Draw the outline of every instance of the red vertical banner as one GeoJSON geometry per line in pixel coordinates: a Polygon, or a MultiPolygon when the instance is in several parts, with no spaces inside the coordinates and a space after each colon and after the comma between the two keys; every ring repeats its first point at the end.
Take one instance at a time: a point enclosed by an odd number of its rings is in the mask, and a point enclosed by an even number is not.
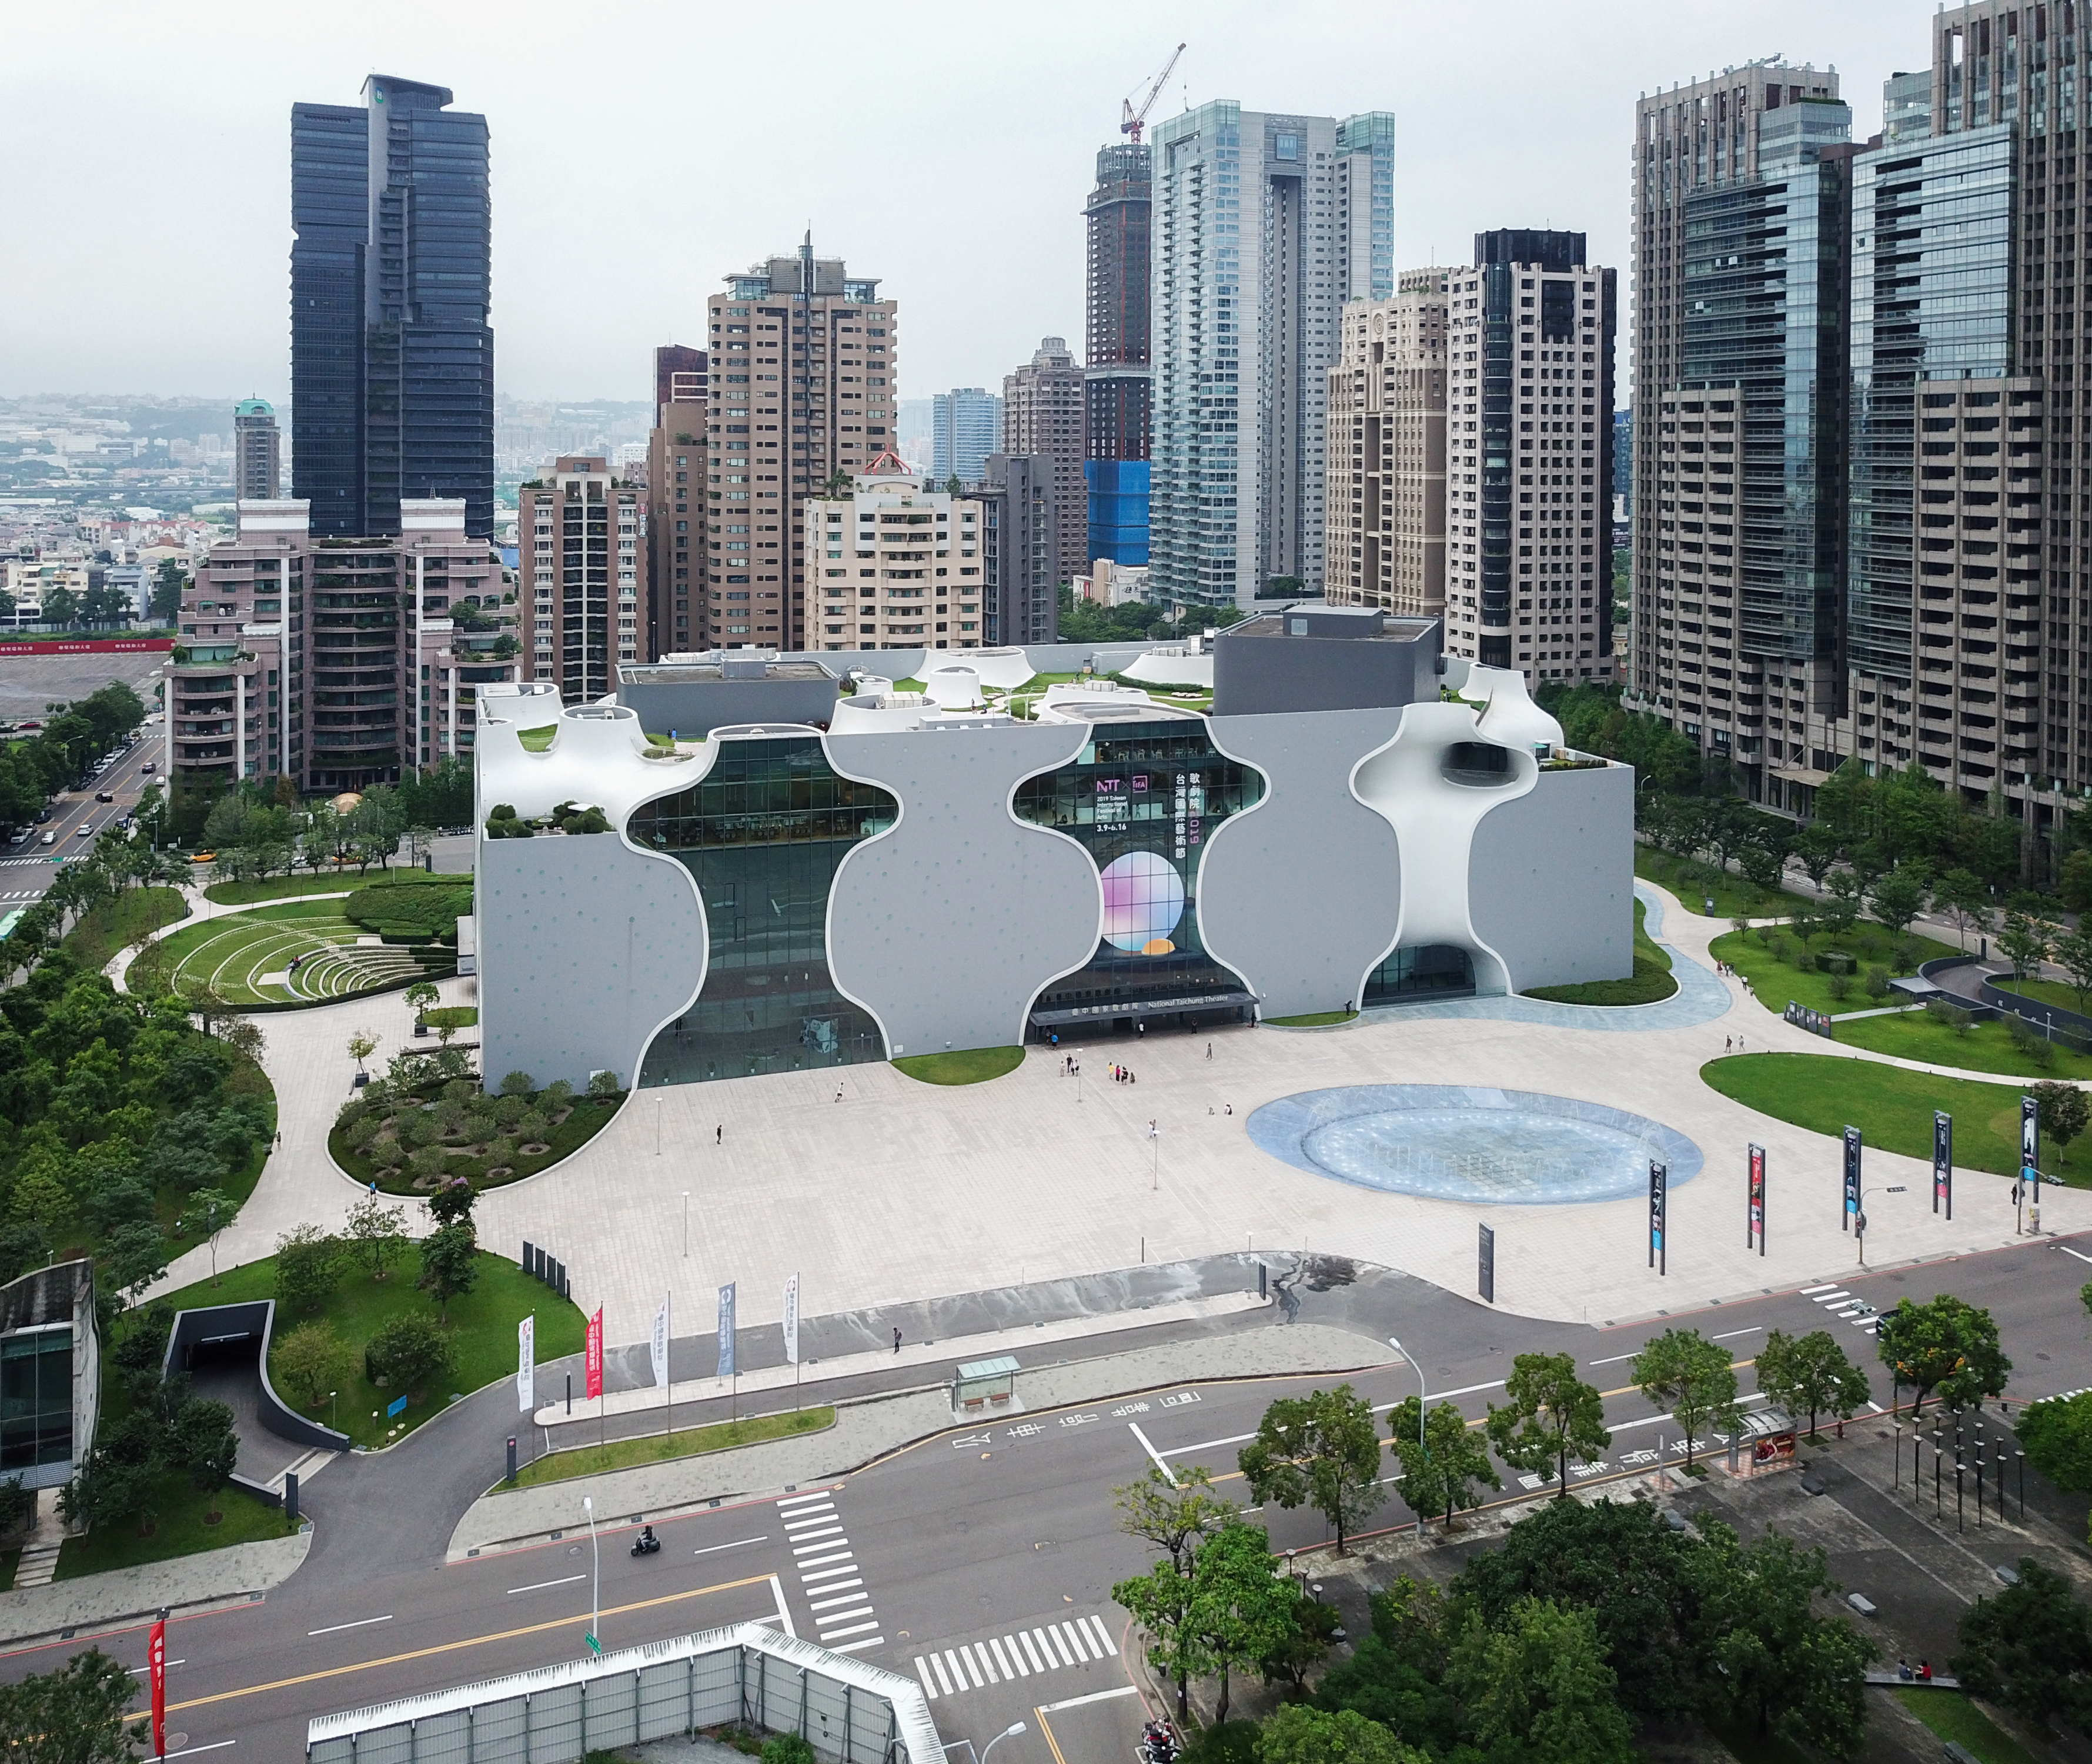
{"type": "Polygon", "coordinates": [[[603,1395],[603,1312],[601,1307],[587,1321],[585,1350],[586,1398],[592,1400],[603,1395]]]}
{"type": "Polygon", "coordinates": [[[149,1666],[153,1744],[155,1757],[164,1757],[166,1749],[165,1725],[166,1696],[165,1623],[162,1619],[155,1621],[150,1629],[149,1644],[149,1666]]]}

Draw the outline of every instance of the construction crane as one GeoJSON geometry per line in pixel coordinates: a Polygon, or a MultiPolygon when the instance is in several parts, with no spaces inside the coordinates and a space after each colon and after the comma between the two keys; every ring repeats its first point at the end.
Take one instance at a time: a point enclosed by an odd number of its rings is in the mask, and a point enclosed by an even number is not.
{"type": "Polygon", "coordinates": [[[1135,144],[1140,144],[1146,116],[1157,98],[1187,45],[1180,42],[1161,71],[1155,78],[1137,110],[1130,96],[1123,101],[1121,132],[1130,136],[1135,144]]]}

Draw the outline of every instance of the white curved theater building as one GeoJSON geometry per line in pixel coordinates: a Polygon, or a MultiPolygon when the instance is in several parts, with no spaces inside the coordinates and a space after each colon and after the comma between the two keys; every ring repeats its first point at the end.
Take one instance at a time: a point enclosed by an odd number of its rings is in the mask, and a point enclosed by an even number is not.
{"type": "Polygon", "coordinates": [[[478,703],[477,905],[484,1070],[577,1081],[607,1068],[626,1086],[692,1082],[959,1048],[1152,1032],[1626,976],[1632,971],[1632,770],[1563,750],[1559,728],[1527,698],[1520,676],[1441,656],[1437,622],[1313,605],[1256,618],[1222,633],[1205,655],[1153,647],[768,656],[746,651],[621,668],[616,698],[574,707],[532,685],[482,689],[478,703]],[[609,833],[512,835],[567,806],[602,810],[609,833]],[[1105,677],[1031,684],[1091,660],[1105,677]]]}

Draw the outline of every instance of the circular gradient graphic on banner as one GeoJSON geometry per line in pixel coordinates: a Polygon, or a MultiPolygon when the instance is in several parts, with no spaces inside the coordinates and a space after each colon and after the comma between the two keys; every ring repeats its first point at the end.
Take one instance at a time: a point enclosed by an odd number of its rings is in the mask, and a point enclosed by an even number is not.
{"type": "Polygon", "coordinates": [[[1182,878],[1169,859],[1158,852],[1135,851],[1117,858],[1101,871],[1104,906],[1104,932],[1106,940],[1117,949],[1151,955],[1169,954],[1176,947],[1169,938],[1182,914],[1186,894],[1182,878]]]}

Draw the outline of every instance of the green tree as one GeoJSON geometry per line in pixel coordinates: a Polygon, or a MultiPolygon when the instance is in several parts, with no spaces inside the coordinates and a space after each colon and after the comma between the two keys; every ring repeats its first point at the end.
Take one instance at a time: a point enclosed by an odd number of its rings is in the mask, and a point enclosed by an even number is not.
{"type": "Polygon", "coordinates": [[[412,1395],[429,1381],[447,1377],[454,1364],[454,1347],[449,1330],[423,1312],[412,1310],[395,1313],[374,1332],[365,1349],[365,1370],[372,1381],[412,1395]]]}
{"type": "Polygon", "coordinates": [[[378,1195],[367,1192],[349,1208],[346,1220],[346,1239],[350,1252],[360,1261],[375,1282],[385,1279],[389,1265],[400,1258],[408,1241],[405,1228],[406,1215],[404,1207],[387,1206],[378,1195]]]}
{"type": "Polygon", "coordinates": [[[441,997],[439,988],[432,982],[424,980],[414,983],[404,988],[402,996],[403,1002],[418,1014],[439,1004],[441,997]]]}
{"type": "Polygon", "coordinates": [[[1573,1455],[1580,1461],[1590,1461],[1610,1448],[1612,1436],[1604,1424],[1603,1399],[1596,1388],[1578,1378],[1574,1355],[1529,1354],[1517,1355],[1506,1386],[1506,1403],[1489,1407],[1485,1431],[1498,1456],[1513,1468],[1530,1472],[1554,1470],[1558,1495],[1567,1495],[1567,1469],[1573,1455]]]}
{"type": "Polygon", "coordinates": [[[2065,1398],[2047,1398],[2021,1407],[2016,1432],[2029,1464],[2058,1489],[2071,1493],[2092,1492],[2092,1390],[2065,1398]]]}
{"type": "Polygon", "coordinates": [[[1216,1721],[1227,1720],[1232,1672],[1252,1667],[1279,1649],[1295,1630],[1299,1590],[1290,1580],[1277,1575],[1264,1529],[1232,1519],[1199,1545],[1193,1561],[1194,1601],[1191,1619],[1212,1671],[1220,1678],[1216,1721]]]}
{"type": "Polygon", "coordinates": [[[343,1247],[339,1239],[308,1223],[279,1237],[276,1247],[275,1298],[287,1312],[311,1312],[321,1308],[339,1282],[343,1247]]]}
{"type": "Polygon", "coordinates": [[[1805,828],[1794,837],[1793,851],[1816,889],[1822,891],[1825,880],[1840,854],[1840,843],[1836,834],[1827,826],[1818,822],[1805,828]]]}
{"type": "Polygon", "coordinates": [[[1468,1428],[1461,1411],[1453,1403],[1441,1403],[1424,1416],[1420,1399],[1411,1396],[1394,1407],[1388,1415],[1392,1451],[1403,1466],[1403,1496],[1420,1520],[1430,1515],[1442,1515],[1449,1530],[1455,1511],[1480,1505],[1480,1485],[1498,1489],[1502,1483],[1480,1438],[1468,1428]]]}
{"type": "Polygon", "coordinates": [[[1647,1344],[1633,1361],[1632,1380],[1649,1400],[1668,1409],[1684,1433],[1688,1472],[1692,1468],[1701,1428],[1731,1430],[1740,1425],[1736,1376],[1727,1350],[1692,1329],[1673,1329],[1647,1344]]]}
{"type": "Polygon", "coordinates": [[[1388,1728],[1353,1710],[1326,1711],[1295,1702],[1281,1706],[1264,1724],[1256,1740],[1256,1764],[1431,1764],[1428,1754],[1401,1743],[1388,1728]]]}
{"type": "Polygon", "coordinates": [[[1929,884],[1913,865],[1900,864],[1875,880],[1868,895],[1868,906],[1874,918],[1896,935],[1904,932],[1930,898],[1929,884]]]}
{"type": "Polygon", "coordinates": [[[1697,1575],[1718,1638],[1706,1688],[1718,1711],[1752,1723],[1760,1736],[1772,1733],[1837,1758],[1857,1750],[1865,1729],[1865,1671],[1876,1649],[1843,1619],[1817,1616],[1814,1606],[1839,1590],[1826,1574],[1823,1550],[1802,1549],[1773,1527],[1746,1548],[1726,1526],[1705,1528],[1697,1575]]]}
{"type": "Polygon", "coordinates": [[[231,1409],[226,1403],[191,1397],[182,1403],[168,1423],[167,1460],[172,1467],[186,1471],[196,1490],[213,1496],[229,1482],[237,1464],[238,1439],[231,1409]]]}
{"type": "Polygon", "coordinates": [[[1210,1471],[1193,1464],[1174,1472],[1174,1481],[1157,1466],[1152,1465],[1142,1480],[1113,1489],[1114,1503],[1120,1513],[1118,1529],[1148,1542],[1166,1553],[1173,1572],[1187,1575],[1198,1541],[1234,1515],[1234,1504],[1213,1494],[1210,1471]]]}
{"type": "Polygon", "coordinates": [[[2075,1085],[2047,1080],[2034,1083],[2028,1092],[2036,1100],[2039,1129],[2044,1140],[2055,1147],[2060,1164],[2068,1144],[2082,1134],[2092,1116],[2092,1098],[2075,1085]]]}
{"type": "Polygon", "coordinates": [[[1305,1503],[1320,1513],[1335,1532],[1338,1554],[1345,1554],[1347,1534],[1381,1504],[1380,1447],[1370,1404],[1346,1382],[1329,1391],[1316,1390],[1303,1398],[1279,1399],[1270,1405],[1260,1420],[1256,1438],[1238,1453],[1238,1464],[1256,1501],[1290,1510],[1305,1503]]]}
{"type": "Polygon", "coordinates": [[[1883,1319],[1886,1327],[1878,1327],[1878,1352],[1895,1371],[1900,1381],[1914,1390],[1913,1416],[1921,1412],[1926,1396],[1936,1392],[1942,1402],[1954,1408],[1980,1407],[1983,1399],[2002,1394],[2012,1364],[2002,1352],[1997,1325],[1989,1312],[1950,1295],[1939,1295],[1925,1304],[1904,1300],[1883,1319]]]}
{"type": "Polygon", "coordinates": [[[149,614],[154,623],[170,625],[176,622],[179,612],[181,597],[186,588],[185,577],[179,562],[170,557],[160,562],[149,600],[149,614]]]}
{"type": "Polygon", "coordinates": [[[472,1291],[478,1273],[477,1242],[469,1223],[441,1226],[421,1242],[420,1287],[432,1293],[439,1303],[440,1314],[447,1320],[448,1300],[453,1297],[472,1291]]]}
{"type": "Polygon", "coordinates": [[[1985,884],[1966,867],[1949,868],[1942,878],[1934,892],[1934,906],[1952,915],[1956,925],[1958,945],[1965,949],[1966,934],[1972,927],[1986,933],[1991,924],[1990,894],[1985,884]]]}
{"type": "Polygon", "coordinates": [[[1453,1649],[1446,1674],[1446,1687],[1461,1699],[1480,1749],[1491,1756],[1507,1754],[1533,1764],[1626,1764],[1636,1757],[1629,1724],[1614,1696],[1618,1677],[1606,1659],[1592,1613],[1587,1610],[1527,1598],[1512,1609],[1502,1627],[1489,1628],[1472,1613],[1453,1649]]]}
{"type": "Polygon", "coordinates": [[[1174,1684],[1178,1722],[1189,1719],[1188,1682],[1193,1675],[1204,1675],[1210,1668],[1196,1620],[1195,1585],[1191,1577],[1178,1572],[1168,1562],[1157,1560],[1145,1575],[1117,1583],[1112,1588],[1112,1599],[1127,1611],[1147,1634],[1147,1662],[1157,1674],[1174,1684]]]}
{"type": "Polygon", "coordinates": [[[1949,1660],[1949,1668],[1971,1694],[2000,1703],[2046,1732],[2060,1723],[2092,1735],[2092,1615],[2064,1576],[2029,1557],[2018,1563],[2019,1585],[1982,1598],[1960,1617],[1958,1630],[1960,1651],[1949,1660]]]}
{"type": "Polygon", "coordinates": [[[298,1325],[274,1339],[269,1368],[272,1380],[303,1412],[313,1414],[346,1384],[356,1369],[352,1348],[340,1338],[331,1324],[322,1320],[298,1325]]]}
{"type": "Polygon", "coordinates": [[[1776,1329],[1770,1331],[1757,1357],[1756,1367],[1760,1388],[1792,1416],[1807,1412],[1810,1438],[1816,1438],[1819,1412],[1826,1412],[1844,1421],[1871,1398],[1865,1374],[1852,1363],[1829,1332],[1818,1330],[1796,1338],[1776,1329]]]}
{"type": "Polygon", "coordinates": [[[2021,979],[2037,970],[2049,954],[2055,927],[2039,917],[2021,910],[2008,910],[2005,916],[2004,926],[1997,940],[2000,951],[2012,964],[2014,979],[2021,979]]]}
{"type": "Polygon", "coordinates": [[[347,1044],[346,1050],[356,1060],[359,1074],[364,1070],[364,1062],[376,1051],[381,1042],[381,1038],[368,1031],[360,1029],[352,1033],[347,1044]]]}
{"type": "Polygon", "coordinates": [[[1841,936],[1849,932],[1856,921],[1865,884],[1861,876],[1853,869],[1835,870],[1826,879],[1823,914],[1835,934],[1841,936]]]}
{"type": "Polygon", "coordinates": [[[439,1226],[464,1226],[469,1228],[477,1194],[469,1178],[460,1177],[448,1181],[431,1192],[428,1203],[430,1214],[439,1226]]]}
{"type": "Polygon", "coordinates": [[[2051,951],[2051,958],[2064,970],[2081,1014],[2086,1009],[2088,993],[2092,993],[2092,932],[2081,924],[2078,928],[2060,934],[2054,940],[2051,951]]]}
{"type": "Polygon", "coordinates": [[[0,1754],[14,1764],[122,1764],[137,1757],[138,1735],[125,1717],[140,1683],[129,1668],[92,1646],[52,1671],[29,1675],[0,1688],[0,1754]]]}

